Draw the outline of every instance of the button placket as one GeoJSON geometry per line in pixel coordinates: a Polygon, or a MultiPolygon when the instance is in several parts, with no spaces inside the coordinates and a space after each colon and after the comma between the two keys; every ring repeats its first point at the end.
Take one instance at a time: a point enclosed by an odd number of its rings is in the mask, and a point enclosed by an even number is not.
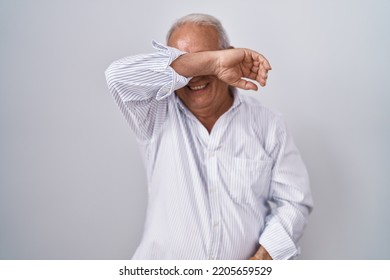
{"type": "Polygon", "coordinates": [[[207,184],[209,197],[209,201],[211,212],[210,231],[211,229],[211,241],[209,250],[209,254],[212,259],[216,259],[219,250],[220,242],[220,235],[221,231],[220,222],[220,201],[218,189],[218,185],[220,184],[218,177],[218,153],[216,152],[217,142],[215,138],[216,134],[210,135],[206,154],[207,170],[207,184]]]}

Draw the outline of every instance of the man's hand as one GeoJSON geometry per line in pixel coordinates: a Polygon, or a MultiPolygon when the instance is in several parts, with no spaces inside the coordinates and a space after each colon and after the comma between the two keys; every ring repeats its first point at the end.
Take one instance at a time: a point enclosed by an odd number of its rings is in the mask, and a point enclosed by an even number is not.
{"type": "Polygon", "coordinates": [[[228,50],[217,51],[218,55],[216,61],[216,65],[215,74],[219,79],[232,86],[248,90],[250,89],[257,90],[257,85],[250,81],[243,79],[244,78],[259,82],[260,86],[266,86],[267,74],[271,67],[269,63],[265,57],[258,53],[249,49],[226,49],[228,50]]]}
{"type": "Polygon", "coordinates": [[[264,247],[260,246],[260,247],[256,253],[249,259],[251,260],[272,260],[272,258],[264,247]]]}
{"type": "Polygon", "coordinates": [[[226,83],[232,86],[247,90],[257,90],[258,88],[254,81],[256,81],[262,86],[266,86],[267,74],[271,67],[266,58],[260,54],[250,49],[238,49],[233,48],[221,50],[197,52],[184,54],[175,60],[171,65],[174,70],[181,75],[188,77],[204,76],[211,75],[216,77],[226,83]]]}

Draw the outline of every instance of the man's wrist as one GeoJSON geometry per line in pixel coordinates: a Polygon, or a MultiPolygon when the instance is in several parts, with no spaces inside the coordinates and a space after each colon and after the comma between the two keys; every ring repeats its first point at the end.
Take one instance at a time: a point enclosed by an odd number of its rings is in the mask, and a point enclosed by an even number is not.
{"type": "Polygon", "coordinates": [[[207,75],[213,76],[217,76],[219,72],[218,55],[218,51],[206,51],[197,53],[195,53],[199,56],[195,59],[200,62],[199,63],[199,69],[198,75],[201,76],[209,76],[207,75]]]}
{"type": "Polygon", "coordinates": [[[171,67],[179,74],[183,76],[190,77],[212,75],[216,75],[218,70],[218,66],[217,59],[218,61],[218,56],[216,51],[205,51],[201,52],[191,53],[186,53],[177,58],[176,60],[171,63],[171,67]]]}

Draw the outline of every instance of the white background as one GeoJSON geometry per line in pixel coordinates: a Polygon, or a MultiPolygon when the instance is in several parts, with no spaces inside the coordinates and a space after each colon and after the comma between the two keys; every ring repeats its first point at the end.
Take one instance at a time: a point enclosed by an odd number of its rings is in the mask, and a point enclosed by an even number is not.
{"type": "Polygon", "coordinates": [[[166,32],[175,19],[192,12],[210,13],[220,19],[227,30],[233,46],[257,49],[269,59],[273,68],[266,88],[248,93],[257,96],[266,105],[283,113],[309,170],[315,206],[302,242],[302,259],[390,259],[390,205],[390,147],[390,77],[390,1],[335,1],[240,1],[178,1],[126,1],[122,0],[104,1],[44,1],[0,0],[0,259],[126,259],[131,257],[141,238],[147,200],[145,174],[134,138],[106,87],[104,71],[112,61],[127,55],[152,52],[151,39],[164,42],[166,32]]]}

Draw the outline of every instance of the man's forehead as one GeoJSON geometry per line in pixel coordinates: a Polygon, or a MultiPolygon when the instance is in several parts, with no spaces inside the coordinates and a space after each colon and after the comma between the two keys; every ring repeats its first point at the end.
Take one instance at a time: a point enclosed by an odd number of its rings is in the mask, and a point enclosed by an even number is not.
{"type": "Polygon", "coordinates": [[[214,26],[208,25],[201,25],[190,23],[186,23],[175,30],[172,34],[168,41],[168,45],[179,49],[183,51],[190,52],[196,52],[210,50],[215,50],[219,49],[219,36],[217,31],[214,26]]]}

